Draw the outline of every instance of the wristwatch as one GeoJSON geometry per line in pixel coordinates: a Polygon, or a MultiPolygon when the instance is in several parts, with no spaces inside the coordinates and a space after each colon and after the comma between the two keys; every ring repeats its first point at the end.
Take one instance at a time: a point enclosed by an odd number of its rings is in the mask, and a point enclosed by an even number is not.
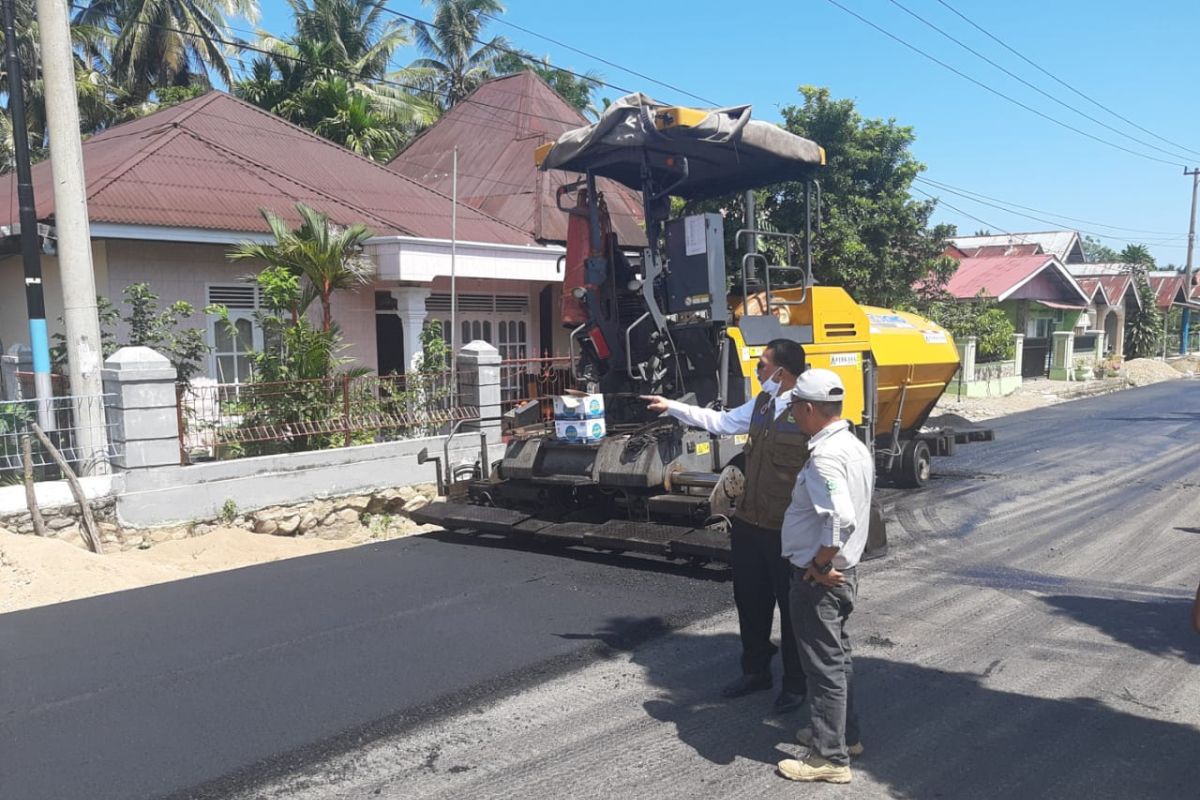
{"type": "Polygon", "coordinates": [[[832,560],[822,565],[813,560],[811,564],[814,570],[821,575],[826,575],[830,573],[833,568],[832,560]]]}

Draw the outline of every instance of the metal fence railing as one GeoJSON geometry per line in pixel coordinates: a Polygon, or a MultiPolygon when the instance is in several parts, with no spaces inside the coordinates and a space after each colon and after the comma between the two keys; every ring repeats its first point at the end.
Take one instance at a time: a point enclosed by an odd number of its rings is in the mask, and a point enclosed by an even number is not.
{"type": "Polygon", "coordinates": [[[441,434],[456,420],[478,417],[478,409],[464,405],[461,384],[449,371],[431,374],[344,376],[328,379],[240,384],[185,384],[177,389],[177,410],[180,434],[181,462],[315,450],[441,434]]]}
{"type": "Polygon", "coordinates": [[[504,412],[528,400],[539,400],[541,404],[542,420],[553,419],[552,396],[564,394],[568,390],[580,388],[574,378],[569,357],[552,357],[506,360],[502,362],[500,375],[502,406],[504,412]]]}
{"type": "Polygon", "coordinates": [[[31,459],[37,480],[55,480],[63,477],[50,454],[33,433],[32,425],[39,422],[48,438],[76,474],[92,474],[99,463],[106,463],[119,454],[114,446],[113,425],[109,422],[104,395],[79,397],[62,396],[45,400],[31,399],[0,400],[0,484],[18,482],[23,474],[24,461],[22,439],[28,436],[31,442],[31,459]]]}

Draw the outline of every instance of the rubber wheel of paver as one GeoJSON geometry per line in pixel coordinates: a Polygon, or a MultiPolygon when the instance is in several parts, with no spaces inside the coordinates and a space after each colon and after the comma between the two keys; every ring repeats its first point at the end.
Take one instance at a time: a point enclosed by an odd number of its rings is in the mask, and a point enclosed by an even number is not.
{"type": "Polygon", "coordinates": [[[907,488],[919,488],[925,485],[931,475],[931,454],[927,441],[915,439],[905,443],[901,459],[896,463],[899,468],[894,477],[897,485],[907,488]]]}

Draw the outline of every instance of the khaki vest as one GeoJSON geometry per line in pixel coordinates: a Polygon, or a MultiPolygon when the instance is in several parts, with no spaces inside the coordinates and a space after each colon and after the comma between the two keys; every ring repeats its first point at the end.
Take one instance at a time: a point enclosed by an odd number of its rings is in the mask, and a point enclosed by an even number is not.
{"type": "Polygon", "coordinates": [[[790,409],[776,418],[773,397],[764,392],[756,399],[747,442],[743,450],[745,457],[745,492],[739,500],[735,516],[752,525],[772,530],[781,529],[785,512],[790,502],[797,476],[809,458],[808,436],[801,432],[790,409]]]}

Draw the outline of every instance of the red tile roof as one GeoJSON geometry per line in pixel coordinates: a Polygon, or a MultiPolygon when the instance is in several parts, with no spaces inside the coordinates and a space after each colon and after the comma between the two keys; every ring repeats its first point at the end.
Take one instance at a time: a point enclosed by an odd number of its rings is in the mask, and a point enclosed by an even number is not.
{"type": "MultiPolygon", "coordinates": [[[[295,224],[299,221],[292,206],[302,201],[342,224],[362,222],[378,234],[450,238],[450,198],[225,93],[215,91],[182,104],[112,128],[83,142],[89,217],[93,222],[251,232],[268,231],[258,209],[264,206],[295,224]]],[[[526,232],[460,202],[457,233],[460,240],[507,244],[535,244],[526,232]]],[[[52,218],[54,206],[49,162],[34,165],[33,178],[39,220],[52,218]]],[[[0,185],[0,224],[18,221],[11,174],[0,185]]]]}
{"type": "MultiPolygon", "coordinates": [[[[458,146],[458,190],[460,199],[525,231],[540,241],[563,242],[566,237],[567,215],[556,207],[555,190],[579,177],[559,171],[537,171],[533,153],[540,144],[555,141],[563,132],[588,124],[587,120],[535,73],[529,71],[485,82],[410,144],[389,165],[392,169],[448,194],[451,190],[453,147],[458,146]]],[[[644,244],[641,201],[630,189],[603,178],[598,185],[604,194],[615,231],[623,244],[644,244]]]]}

